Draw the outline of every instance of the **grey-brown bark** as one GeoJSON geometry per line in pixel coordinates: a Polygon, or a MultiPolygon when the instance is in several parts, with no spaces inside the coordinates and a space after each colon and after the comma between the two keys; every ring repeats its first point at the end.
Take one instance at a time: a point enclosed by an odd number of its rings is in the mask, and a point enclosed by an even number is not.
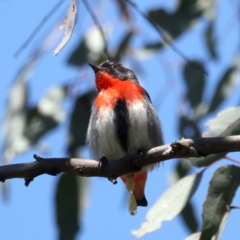
{"type": "Polygon", "coordinates": [[[208,138],[200,138],[195,140],[189,139],[181,139],[180,141],[150,149],[145,155],[135,154],[129,155],[117,160],[103,164],[100,168],[99,161],[75,158],[42,158],[34,155],[36,161],[27,163],[6,165],[4,166],[0,166],[0,181],[4,182],[5,180],[15,178],[24,178],[26,186],[36,177],[42,174],[56,175],[61,172],[70,172],[77,175],[87,177],[91,177],[95,176],[100,177],[106,177],[114,183],[116,183],[116,178],[129,172],[138,170],[147,165],[175,158],[185,158],[206,156],[211,154],[240,151],[240,135],[235,136],[208,138]]]}

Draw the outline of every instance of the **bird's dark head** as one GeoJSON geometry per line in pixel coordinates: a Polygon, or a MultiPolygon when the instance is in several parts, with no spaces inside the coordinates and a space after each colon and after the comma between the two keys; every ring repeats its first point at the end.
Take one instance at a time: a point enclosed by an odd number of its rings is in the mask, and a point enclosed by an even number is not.
{"type": "Polygon", "coordinates": [[[94,71],[96,75],[100,72],[105,72],[111,75],[113,78],[118,79],[124,81],[128,80],[138,83],[137,77],[135,75],[130,69],[125,68],[120,64],[113,61],[108,60],[106,61],[105,61],[99,65],[93,65],[89,63],[89,64],[92,68],[94,71]]]}

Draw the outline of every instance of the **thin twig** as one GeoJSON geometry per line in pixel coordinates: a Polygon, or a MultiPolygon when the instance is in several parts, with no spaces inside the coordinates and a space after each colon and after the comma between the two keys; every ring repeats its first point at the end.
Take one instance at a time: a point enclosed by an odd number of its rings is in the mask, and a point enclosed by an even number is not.
{"type": "Polygon", "coordinates": [[[107,43],[104,32],[98,19],[94,12],[91,8],[87,0],[82,0],[85,6],[92,18],[95,24],[98,28],[102,36],[104,43],[104,52],[106,59],[110,59],[110,57],[108,53],[107,44],[107,43]]]}
{"type": "Polygon", "coordinates": [[[203,71],[207,76],[208,74],[205,70],[201,69],[197,66],[184,55],[173,43],[170,37],[166,34],[165,33],[156,23],[151,20],[149,16],[142,11],[140,9],[135,3],[130,0],[124,0],[128,3],[144,18],[149,21],[149,22],[155,29],[160,35],[163,39],[163,42],[167,44],[171,49],[181,56],[184,60],[195,68],[200,71],[203,71]]]}
{"type": "Polygon", "coordinates": [[[27,47],[37,34],[44,25],[53,15],[53,13],[56,13],[56,10],[61,6],[64,1],[65,0],[59,0],[54,6],[43,18],[37,26],[25,41],[17,50],[14,54],[14,57],[18,57],[19,54],[27,47]]]}
{"type": "Polygon", "coordinates": [[[226,159],[233,162],[237,164],[240,164],[240,161],[239,161],[228,156],[224,156],[223,159],[226,159]]]}
{"type": "Polygon", "coordinates": [[[4,182],[5,180],[15,178],[25,178],[25,185],[27,185],[36,177],[43,174],[47,174],[55,176],[61,172],[67,172],[78,175],[78,176],[91,177],[95,176],[108,178],[112,183],[116,184],[116,178],[130,172],[134,172],[148,165],[176,158],[186,158],[206,156],[212,154],[240,151],[240,135],[236,136],[223,137],[209,138],[202,138],[194,140],[190,139],[181,139],[180,141],[150,149],[146,154],[132,154],[116,160],[107,162],[100,165],[99,161],[75,158],[42,158],[34,154],[35,162],[31,162],[19,164],[13,164],[0,166],[0,181],[4,182]]]}

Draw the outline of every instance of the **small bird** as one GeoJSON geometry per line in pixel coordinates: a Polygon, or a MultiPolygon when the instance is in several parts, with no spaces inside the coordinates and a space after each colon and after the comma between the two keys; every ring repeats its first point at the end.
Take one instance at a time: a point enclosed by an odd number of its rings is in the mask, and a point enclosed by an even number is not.
{"type": "MultiPolygon", "coordinates": [[[[129,154],[146,151],[152,148],[163,144],[163,138],[159,119],[150,99],[149,95],[145,89],[139,85],[138,79],[132,71],[113,61],[108,60],[98,65],[89,64],[95,73],[95,82],[98,94],[92,108],[91,115],[87,132],[87,141],[91,151],[98,160],[104,157],[110,161],[118,159],[129,154]]],[[[159,164],[153,164],[143,168],[142,171],[129,173],[121,177],[126,187],[130,194],[128,207],[131,215],[137,214],[137,206],[147,206],[148,204],[144,192],[148,172],[159,164]]]]}

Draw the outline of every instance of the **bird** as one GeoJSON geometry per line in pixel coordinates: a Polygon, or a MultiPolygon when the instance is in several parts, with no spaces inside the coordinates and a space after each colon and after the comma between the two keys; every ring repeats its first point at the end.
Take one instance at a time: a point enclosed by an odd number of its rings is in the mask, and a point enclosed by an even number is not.
{"type": "MultiPolygon", "coordinates": [[[[87,131],[86,141],[89,145],[90,150],[97,160],[105,159],[112,161],[123,157],[129,154],[138,153],[143,154],[150,149],[157,146],[163,145],[163,136],[160,121],[151,101],[150,97],[146,90],[142,87],[133,71],[124,67],[119,63],[110,60],[106,60],[99,65],[94,65],[89,63],[95,74],[95,84],[98,93],[91,109],[91,114],[87,131]]],[[[148,173],[159,165],[157,164],[151,164],[143,168],[138,172],[134,172],[123,175],[121,178],[130,195],[128,203],[128,207],[130,215],[136,215],[137,211],[137,206],[147,207],[148,203],[144,191],[148,173]]]]}

